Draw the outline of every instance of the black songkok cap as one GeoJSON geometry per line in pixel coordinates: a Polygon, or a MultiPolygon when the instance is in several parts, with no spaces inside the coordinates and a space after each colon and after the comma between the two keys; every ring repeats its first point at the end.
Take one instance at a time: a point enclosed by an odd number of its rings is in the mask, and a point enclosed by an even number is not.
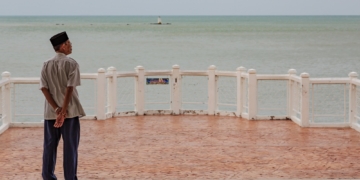
{"type": "Polygon", "coordinates": [[[65,42],[69,39],[65,31],[60,33],[59,33],[51,37],[50,40],[53,46],[54,47],[61,44],[65,42]]]}

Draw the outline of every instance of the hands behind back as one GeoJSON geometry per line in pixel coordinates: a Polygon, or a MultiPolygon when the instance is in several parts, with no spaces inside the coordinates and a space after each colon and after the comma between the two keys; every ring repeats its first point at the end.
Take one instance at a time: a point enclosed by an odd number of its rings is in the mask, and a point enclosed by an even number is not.
{"type": "Polygon", "coordinates": [[[66,117],[66,110],[65,110],[60,107],[61,108],[58,108],[56,112],[57,114],[56,123],[55,121],[54,127],[56,128],[60,128],[63,124],[66,117]]]}

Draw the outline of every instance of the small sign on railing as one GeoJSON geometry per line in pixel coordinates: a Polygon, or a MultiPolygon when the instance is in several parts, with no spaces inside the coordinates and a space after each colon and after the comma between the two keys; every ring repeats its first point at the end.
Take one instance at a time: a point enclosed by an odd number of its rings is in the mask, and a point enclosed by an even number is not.
{"type": "Polygon", "coordinates": [[[169,84],[169,78],[146,78],[146,85],[160,85],[158,84],[162,85],[166,85],[169,84]]]}

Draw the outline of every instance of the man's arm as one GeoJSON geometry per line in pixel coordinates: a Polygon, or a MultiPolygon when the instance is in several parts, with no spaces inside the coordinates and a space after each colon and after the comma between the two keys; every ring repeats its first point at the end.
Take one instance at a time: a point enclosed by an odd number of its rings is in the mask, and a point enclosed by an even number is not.
{"type": "Polygon", "coordinates": [[[56,121],[54,125],[54,127],[58,128],[62,126],[63,122],[63,119],[61,123],[61,118],[59,118],[59,117],[61,113],[62,108],[57,105],[51,95],[48,89],[44,87],[42,88],[41,89],[41,90],[44,95],[46,99],[56,112],[58,116],[57,117],[56,121]]]}
{"type": "Polygon", "coordinates": [[[63,104],[63,106],[62,106],[58,115],[56,121],[54,125],[54,127],[58,128],[62,126],[64,122],[65,118],[67,114],[67,111],[68,105],[72,96],[73,91],[73,87],[71,86],[70,86],[66,88],[65,97],[63,104]]]}
{"type": "Polygon", "coordinates": [[[72,96],[73,90],[74,88],[71,86],[70,86],[66,88],[65,97],[65,99],[63,103],[62,110],[61,112],[64,113],[68,112],[67,111],[68,105],[72,96]]]}
{"type": "Polygon", "coordinates": [[[49,91],[47,88],[43,87],[42,89],[41,87],[41,90],[44,95],[46,99],[50,104],[53,108],[53,109],[58,111],[56,111],[57,115],[60,111],[60,108],[59,110],[58,105],[56,104],[49,91]],[[57,107],[58,109],[56,109],[57,107]]]}

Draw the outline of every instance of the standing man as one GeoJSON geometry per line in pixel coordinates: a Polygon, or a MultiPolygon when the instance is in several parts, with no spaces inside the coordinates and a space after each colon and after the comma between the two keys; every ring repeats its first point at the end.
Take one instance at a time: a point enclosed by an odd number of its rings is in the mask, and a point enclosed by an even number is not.
{"type": "Polygon", "coordinates": [[[64,145],[63,146],[63,158],[64,176],[66,180],[77,180],[77,172],[78,150],[80,135],[80,126],[79,117],[85,116],[85,113],[80,103],[76,87],[80,85],[80,73],[78,63],[73,59],[66,56],[72,53],[72,45],[65,31],[55,35],[50,40],[56,52],[55,56],[43,64],[40,81],[40,88],[46,99],[44,111],[44,144],[42,174],[43,180],[53,180],[57,179],[54,173],[56,163],[57,149],[59,141],[62,135],[64,145]]]}

